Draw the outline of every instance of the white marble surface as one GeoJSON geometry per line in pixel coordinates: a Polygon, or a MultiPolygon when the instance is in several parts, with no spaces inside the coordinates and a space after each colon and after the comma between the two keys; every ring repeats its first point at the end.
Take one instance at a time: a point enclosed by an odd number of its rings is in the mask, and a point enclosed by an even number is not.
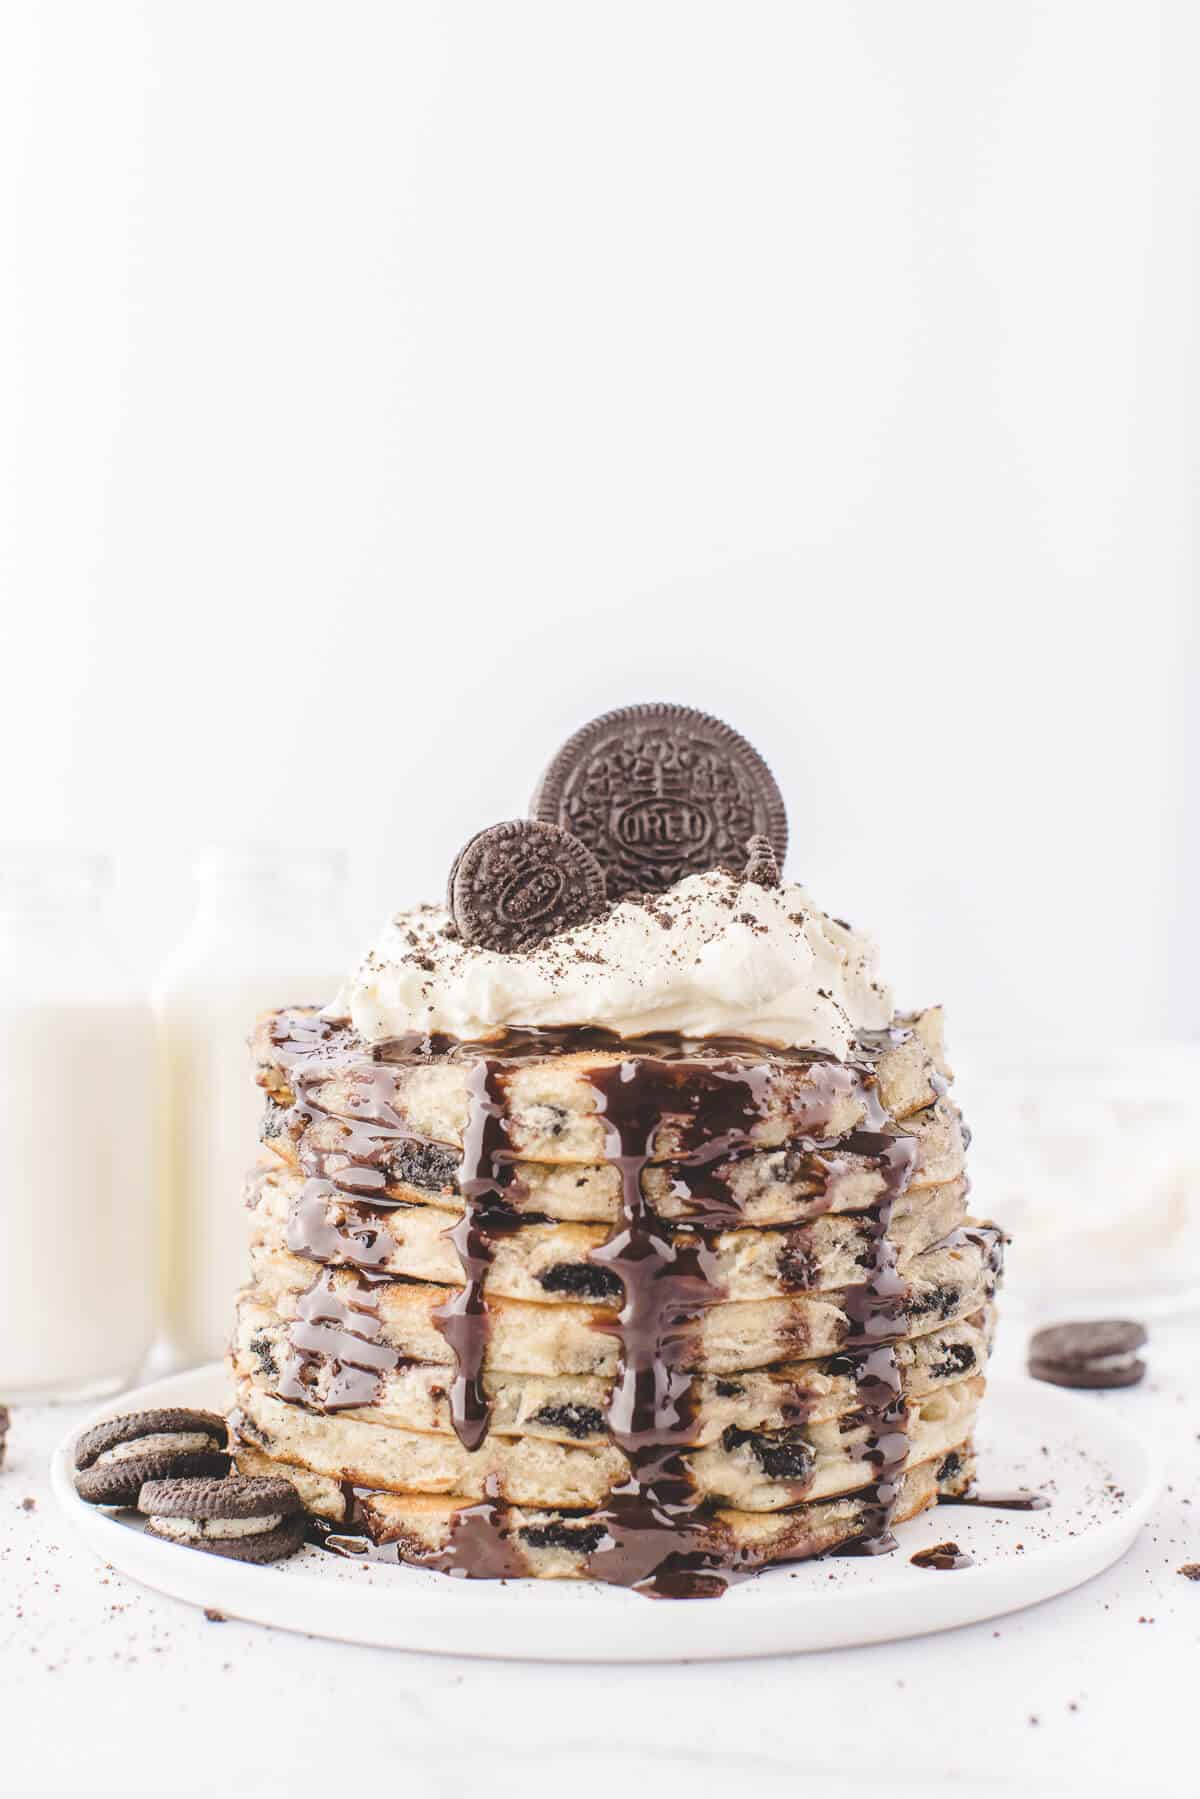
{"type": "MultiPolygon", "coordinates": [[[[47,1494],[46,1459],[74,1415],[60,1408],[17,1411],[0,1480],[0,1692],[7,1724],[0,1764],[0,1794],[140,1795],[345,1793],[354,1799],[393,1787],[405,1795],[617,1793],[624,1778],[652,1784],[655,1795],[819,1794],[824,1799],[926,1793],[1195,1794],[1195,1686],[1200,1653],[1200,1585],[1177,1574],[1181,1563],[1200,1560],[1200,1325],[1195,1319],[1156,1325],[1150,1379],[1136,1391],[1094,1397],[1158,1439],[1169,1460],[1169,1487],[1157,1517],[1120,1565],[1073,1594],[993,1623],[892,1645],[763,1661],[632,1668],[491,1663],[363,1649],[221,1621],[127,1583],[76,1545],[47,1494]]],[[[1014,1366],[1025,1333],[1010,1311],[1000,1365],[1014,1366]]]]}

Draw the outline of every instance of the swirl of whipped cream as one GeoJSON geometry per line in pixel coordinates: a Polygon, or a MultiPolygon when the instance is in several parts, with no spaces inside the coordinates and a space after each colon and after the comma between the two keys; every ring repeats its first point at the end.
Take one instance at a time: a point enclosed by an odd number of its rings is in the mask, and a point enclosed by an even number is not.
{"type": "Polygon", "coordinates": [[[661,896],[623,901],[604,914],[523,953],[505,954],[458,941],[446,911],[426,905],[392,917],[327,1012],[350,1020],[363,1039],[376,1042],[414,1032],[488,1041],[515,1027],[601,1027],[623,1037],[668,1031],[692,1040],[732,1034],[779,1047],[814,1047],[845,1057],[859,1031],[884,1028],[892,1021],[892,994],[878,979],[873,941],[820,911],[798,884],[765,888],[717,870],[685,879],[661,896]]]}

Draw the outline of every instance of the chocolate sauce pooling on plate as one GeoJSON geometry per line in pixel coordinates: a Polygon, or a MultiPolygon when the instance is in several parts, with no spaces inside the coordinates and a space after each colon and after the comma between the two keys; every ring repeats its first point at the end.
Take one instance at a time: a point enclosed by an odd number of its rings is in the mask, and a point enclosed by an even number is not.
{"type": "MultiPolygon", "coordinates": [[[[854,1091],[862,1097],[872,1127],[885,1124],[870,1063],[846,1064],[820,1051],[774,1051],[736,1037],[689,1045],[665,1034],[631,1041],[593,1030],[513,1032],[495,1046],[413,1037],[379,1045],[350,1064],[351,1101],[341,1098],[336,1121],[318,1102],[319,1085],[335,1070],[330,1048],[294,1032],[280,1047],[292,1081],[296,1119],[302,1127],[317,1118],[339,1139],[337,1148],[302,1148],[302,1168],[310,1178],[289,1220],[289,1248],[316,1256],[336,1253],[356,1268],[359,1291],[335,1294],[327,1274],[318,1275],[290,1332],[292,1356],[278,1390],[282,1397],[313,1404],[305,1356],[322,1353],[335,1363],[325,1406],[370,1404],[381,1372],[402,1359],[378,1340],[371,1265],[383,1257],[368,1230],[340,1231],[326,1221],[326,1200],[339,1190],[387,1207],[388,1162],[398,1145],[420,1144],[397,1109],[393,1066],[436,1056],[472,1062],[459,1180],[464,1213],[449,1233],[461,1259],[465,1285],[436,1315],[458,1365],[450,1397],[453,1426],[466,1449],[477,1450],[488,1434],[489,1410],[482,1375],[489,1331],[484,1285],[496,1238],[522,1222],[504,1202],[514,1160],[505,1131],[510,1070],[524,1060],[591,1049],[617,1053],[619,1061],[590,1070],[609,1160],[621,1175],[620,1210],[614,1230],[589,1259],[620,1277],[624,1307],[594,1324],[619,1339],[619,1368],[608,1409],[608,1430],[630,1462],[630,1477],[587,1522],[605,1532],[585,1556],[588,1577],[660,1596],[711,1596],[755,1569],[752,1556],[722,1548],[711,1506],[697,1500],[682,1451],[693,1438],[695,1384],[679,1367],[707,1307],[724,1297],[716,1279],[715,1237],[741,1219],[736,1200],[715,1165],[751,1152],[778,1063],[809,1064],[812,1075],[791,1101],[797,1139],[803,1154],[832,1181],[850,1155],[879,1170],[883,1197],[869,1210],[870,1252],[863,1280],[846,1294],[850,1339],[834,1370],[853,1377],[868,1437],[858,1453],[872,1465],[874,1481],[863,1496],[863,1532],[847,1552],[875,1554],[896,1547],[889,1529],[908,1451],[907,1416],[894,1344],[905,1332],[907,1291],[889,1234],[895,1201],[908,1185],[915,1158],[915,1140],[877,1128],[855,1131],[835,1143],[824,1138],[835,1101],[854,1091]],[[661,1221],[646,1202],[641,1182],[666,1114],[681,1142],[671,1155],[690,1206],[687,1223],[661,1221]]],[[[444,1548],[418,1559],[445,1572],[478,1577],[516,1577],[524,1571],[507,1538],[504,1509],[493,1492],[459,1510],[444,1548]]],[[[350,1554],[368,1550],[362,1539],[321,1530],[327,1545],[350,1554]]],[[[362,1491],[347,1488],[345,1523],[364,1523],[362,1491]]]]}
{"type": "Polygon", "coordinates": [[[952,1571],[964,1569],[975,1565],[972,1556],[961,1551],[956,1543],[946,1542],[931,1546],[912,1555],[909,1561],[916,1567],[941,1571],[952,1571]]]}
{"type": "Polygon", "coordinates": [[[981,1493],[972,1486],[962,1495],[939,1495],[939,1505],[964,1506],[1030,1512],[1050,1508],[1051,1501],[1046,1495],[1023,1489],[989,1494],[981,1493]]]}

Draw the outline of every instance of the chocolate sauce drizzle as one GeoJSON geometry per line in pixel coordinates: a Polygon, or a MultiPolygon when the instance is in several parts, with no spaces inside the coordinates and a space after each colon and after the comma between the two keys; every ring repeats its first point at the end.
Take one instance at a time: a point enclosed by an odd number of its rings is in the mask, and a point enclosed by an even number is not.
{"type": "Polygon", "coordinates": [[[336,1202],[339,1190],[325,1177],[310,1177],[289,1209],[285,1240],[289,1251],[321,1263],[344,1263],[362,1270],[382,1270],[390,1252],[387,1235],[365,1224],[344,1229],[330,1220],[331,1202],[336,1202]]]}
{"type": "MultiPolygon", "coordinates": [[[[341,1190],[389,1206],[387,1161],[397,1144],[422,1144],[397,1110],[390,1065],[435,1056],[470,1061],[470,1106],[459,1172],[463,1214],[449,1233],[463,1265],[464,1287],[435,1315],[458,1366],[450,1397],[453,1427],[467,1450],[478,1450],[488,1432],[489,1408],[482,1377],[489,1326],[484,1286],[496,1237],[522,1222],[504,1202],[514,1160],[506,1135],[506,1083],[510,1067],[524,1060],[588,1048],[617,1050],[621,1060],[590,1071],[610,1161],[621,1173],[618,1223],[589,1259],[619,1276],[626,1300],[618,1315],[594,1321],[620,1341],[619,1369],[608,1409],[608,1429],[630,1463],[630,1477],[588,1521],[604,1525],[604,1536],[584,1557],[589,1577],[660,1596],[712,1596],[755,1568],[750,1556],[722,1548],[709,1503],[698,1500],[682,1452],[693,1436],[696,1385],[679,1366],[705,1308],[720,1300],[713,1238],[741,1217],[721,1164],[752,1151],[772,1082],[772,1062],[811,1063],[813,1080],[792,1099],[795,1138],[814,1169],[831,1181],[851,1154],[879,1170],[884,1197],[870,1210],[870,1251],[864,1279],[846,1294],[850,1340],[834,1371],[852,1375],[868,1437],[858,1453],[874,1467],[855,1553],[880,1553],[896,1547],[890,1528],[908,1451],[907,1414],[894,1344],[905,1331],[907,1284],[899,1273],[889,1231],[895,1203],[911,1179],[916,1140],[886,1132],[870,1064],[848,1065],[819,1051],[769,1052],[736,1038],[684,1045],[676,1038],[615,1039],[599,1031],[512,1032],[499,1047],[413,1037],[375,1047],[372,1061],[355,1058],[350,1102],[337,1115],[342,1137],[336,1149],[301,1147],[301,1166],[310,1178],[289,1225],[289,1245],[302,1254],[334,1251],[356,1266],[361,1291],[343,1298],[320,1276],[302,1302],[279,1395],[309,1404],[304,1355],[336,1351],[326,1406],[370,1404],[381,1372],[402,1359],[377,1340],[378,1318],[370,1300],[371,1266],[384,1255],[369,1231],[339,1232],[323,1216],[328,1194],[341,1190]],[[641,1184],[666,1115],[681,1143],[669,1152],[690,1205],[688,1221],[665,1223],[649,1208],[641,1184]],[[823,1136],[836,1100],[858,1091],[871,1126],[833,1142],[823,1136]]],[[[493,1489],[480,1503],[460,1508],[444,1548],[415,1558],[449,1573],[502,1578],[523,1574],[493,1489]]],[[[314,1091],[332,1072],[325,1053],[305,1052],[302,1033],[284,1045],[300,1127],[323,1112],[314,1091]]],[[[363,1521],[362,1496],[356,1488],[346,1494],[346,1523],[363,1521]]],[[[330,1547],[363,1546],[356,1537],[327,1538],[330,1547]]]]}
{"type": "Polygon", "coordinates": [[[505,1580],[524,1577],[527,1569],[512,1543],[503,1508],[497,1503],[495,1477],[489,1477],[482,1500],[460,1508],[455,1514],[453,1526],[446,1543],[439,1549],[419,1549],[410,1541],[377,1543],[372,1536],[368,1509],[374,1490],[342,1481],[343,1518],[339,1529],[322,1519],[309,1518],[309,1538],[323,1548],[348,1558],[363,1558],[397,1564],[416,1563],[435,1572],[458,1578],[505,1580]]]}
{"type": "Polygon", "coordinates": [[[435,1313],[435,1321],[456,1355],[457,1371],[450,1397],[454,1430],[468,1452],[478,1449],[489,1432],[490,1410],[481,1375],[489,1330],[484,1285],[493,1254],[492,1243],[496,1231],[513,1218],[498,1205],[504,1186],[505,1104],[498,1061],[482,1057],[469,1075],[470,1107],[459,1180],[464,1212],[449,1233],[463,1266],[464,1284],[455,1297],[435,1313]]]}
{"type": "MultiPolygon", "coordinates": [[[[689,1040],[670,1032],[648,1033],[626,1038],[601,1027],[511,1027],[500,1040],[459,1038],[443,1034],[410,1032],[374,1043],[364,1042],[347,1024],[298,1010],[273,1015],[270,1040],[279,1066],[290,1076],[301,1068],[323,1079],[329,1071],[344,1066],[348,1054],[353,1060],[400,1065],[429,1060],[472,1062],[493,1054],[506,1065],[585,1052],[690,1064],[727,1060],[732,1057],[762,1060],[765,1046],[758,1040],[731,1034],[689,1040]]],[[[768,1053],[772,1064],[826,1064],[835,1069],[851,1072],[832,1052],[817,1047],[772,1047],[768,1053]]],[[[899,1044],[912,1034],[906,1028],[866,1034],[864,1062],[899,1044]]]]}
{"type": "MultiPolygon", "coordinates": [[[[619,1275],[626,1300],[616,1319],[596,1322],[620,1340],[619,1370],[606,1416],[611,1435],[630,1461],[630,1477],[599,1513],[606,1537],[585,1558],[593,1579],[670,1597],[714,1596],[747,1567],[715,1548],[709,1505],[697,1499],[682,1451],[693,1437],[695,1387],[679,1365],[703,1309],[720,1299],[713,1237],[730,1222],[729,1199],[718,1193],[696,1194],[698,1217],[682,1226],[661,1221],[646,1202],[641,1182],[665,1114],[686,1119],[682,1159],[704,1167],[748,1145],[763,1112],[769,1074],[767,1066],[628,1057],[590,1072],[606,1137],[607,1160],[621,1172],[620,1210],[615,1229],[589,1259],[619,1275]]],[[[889,1340],[903,1333],[906,1286],[898,1274],[888,1232],[894,1200],[908,1182],[916,1152],[912,1139],[861,1131],[842,1146],[881,1169],[886,1199],[872,1211],[872,1260],[865,1280],[847,1296],[852,1339],[869,1347],[852,1365],[869,1437],[862,1454],[876,1465],[876,1482],[867,1504],[865,1541],[877,1551],[895,1546],[888,1530],[908,1447],[898,1365],[889,1340]]],[[[475,1098],[463,1166],[465,1272],[479,1299],[464,1299],[460,1314],[475,1321],[455,1345],[463,1388],[456,1383],[456,1430],[486,1345],[486,1308],[479,1290],[487,1260],[488,1230],[476,1208],[500,1190],[502,1100],[496,1063],[489,1059],[472,1087],[475,1098]]],[[[827,1065],[802,1105],[801,1128],[821,1123],[849,1070],[827,1065]]]]}
{"type": "MultiPolygon", "coordinates": [[[[615,1271],[622,1281],[626,1302],[616,1320],[600,1326],[619,1337],[619,1371],[608,1410],[609,1431],[630,1462],[631,1478],[611,1495],[602,1513],[607,1537],[588,1557],[588,1571],[594,1578],[667,1596],[707,1596],[724,1586],[722,1561],[698,1541],[699,1508],[680,1448],[689,1438],[694,1420],[693,1385],[678,1372],[679,1332],[720,1296],[711,1279],[714,1256],[702,1226],[675,1233],[651,1212],[642,1191],[642,1174],[651,1157],[662,1114],[663,1063],[627,1060],[591,1074],[601,1105],[609,1158],[621,1174],[620,1214],[614,1232],[589,1258],[615,1271]]],[[[715,1070],[707,1071],[721,1081],[733,1115],[722,1119],[722,1139],[746,1132],[745,1112],[758,1116],[755,1076],[715,1070]]]]}
{"type": "Polygon", "coordinates": [[[317,1099],[317,1090],[341,1071],[318,1058],[290,1069],[294,1096],[288,1127],[301,1138],[300,1163],[304,1173],[327,1180],[337,1189],[383,1208],[398,1204],[386,1192],[393,1179],[389,1163],[398,1146],[419,1146],[432,1151],[445,1148],[415,1134],[395,1105],[396,1077],[388,1067],[359,1056],[344,1073],[346,1088],[335,1116],[317,1099]],[[336,1133],[337,1145],[314,1143],[304,1129],[319,1120],[331,1135],[336,1133]]]}
{"type": "Polygon", "coordinates": [[[336,1289],[331,1269],[322,1269],[309,1289],[299,1297],[296,1316],[288,1330],[287,1351],[280,1362],[275,1391],[279,1398],[324,1411],[369,1407],[377,1400],[381,1377],[401,1365],[404,1357],[380,1339],[381,1325],[374,1288],[388,1278],[357,1270],[355,1287],[336,1289]],[[312,1368],[315,1359],[330,1366],[331,1374],[318,1408],[313,1389],[316,1377],[312,1368]]]}
{"type": "MultiPolygon", "coordinates": [[[[328,1225],[321,1214],[330,1195],[342,1191],[381,1207],[402,1205],[386,1192],[394,1177],[390,1163],[398,1146],[417,1145],[434,1151],[445,1148],[415,1134],[396,1105],[395,1065],[446,1052],[438,1039],[414,1038],[378,1045],[372,1056],[360,1055],[342,1072],[327,1054],[303,1053],[308,1032],[289,1018],[287,1039],[276,1039],[293,1088],[292,1127],[301,1140],[300,1161],[309,1179],[289,1221],[289,1247],[298,1253],[320,1254],[328,1248],[363,1268],[362,1248],[370,1259],[374,1250],[363,1232],[350,1237],[328,1225]],[[341,1071],[347,1086],[336,1118],[318,1101],[318,1088],[341,1071]],[[318,1120],[337,1140],[336,1146],[314,1144],[304,1129],[318,1120]]],[[[505,1139],[501,1062],[479,1055],[469,1076],[470,1108],[458,1178],[464,1212],[448,1233],[463,1266],[464,1286],[434,1316],[456,1356],[457,1370],[450,1399],[454,1429],[466,1450],[477,1450],[488,1433],[489,1407],[481,1379],[487,1336],[487,1311],[483,1288],[491,1258],[493,1237],[518,1222],[500,1204],[507,1173],[501,1154],[505,1139]]],[[[320,1031],[314,1027],[314,1045],[325,1046],[320,1031]]],[[[302,1347],[293,1328],[292,1345],[302,1347]]]]}
{"type": "Polygon", "coordinates": [[[1043,1494],[1024,1489],[995,1493],[981,1493],[973,1486],[961,1495],[940,1494],[939,1505],[962,1506],[1030,1512],[1050,1508],[1051,1500],[1043,1494]]]}

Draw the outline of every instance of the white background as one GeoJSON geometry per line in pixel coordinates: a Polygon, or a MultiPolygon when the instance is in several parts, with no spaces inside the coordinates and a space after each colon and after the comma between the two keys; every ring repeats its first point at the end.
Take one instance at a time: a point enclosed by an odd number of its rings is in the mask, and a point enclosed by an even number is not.
{"type": "MultiPolygon", "coordinates": [[[[1188,0],[786,0],[454,0],[454,4],[0,0],[0,841],[80,841],[116,850],[121,934],[146,980],[186,921],[194,849],[216,839],[348,846],[358,936],[387,908],[436,891],[467,834],[523,808],[542,762],[572,728],[605,707],[660,696],[711,708],[748,733],[777,769],[793,819],[791,868],[829,908],[875,930],[901,1001],[946,1000],[958,1032],[1126,1039],[1194,1035],[1199,983],[1194,709],[1200,11],[1188,0]]],[[[1148,1389],[1114,1397],[1171,1451],[1173,1495],[1121,1568],[1058,1604],[964,1634],[740,1670],[536,1670],[377,1655],[204,1620],[130,1588],[70,1547],[43,1488],[51,1415],[17,1413],[1,1490],[4,1680],[20,1730],[5,1750],[20,1791],[274,1792],[389,1769],[414,1793],[614,1790],[652,1775],[655,1793],[896,1792],[1191,1793],[1196,1764],[1187,1693],[1200,1592],[1174,1569],[1195,1559],[1195,1353],[1185,1325],[1158,1334],[1148,1389]]]]}
{"type": "Polygon", "coordinates": [[[586,5],[7,4],[0,20],[0,551],[4,837],[111,845],[119,853],[121,928],[146,977],[184,923],[193,846],[216,838],[349,845],[358,936],[389,906],[435,891],[467,833],[522,809],[541,763],[568,731],[603,707],[662,695],[711,708],[747,732],[774,764],[790,802],[794,872],[831,908],[876,929],[901,1000],[943,999],[976,1029],[1191,1035],[1199,967],[1189,924],[1200,879],[1187,860],[1187,750],[1197,462],[1197,13],[1187,2],[586,5]]]}

